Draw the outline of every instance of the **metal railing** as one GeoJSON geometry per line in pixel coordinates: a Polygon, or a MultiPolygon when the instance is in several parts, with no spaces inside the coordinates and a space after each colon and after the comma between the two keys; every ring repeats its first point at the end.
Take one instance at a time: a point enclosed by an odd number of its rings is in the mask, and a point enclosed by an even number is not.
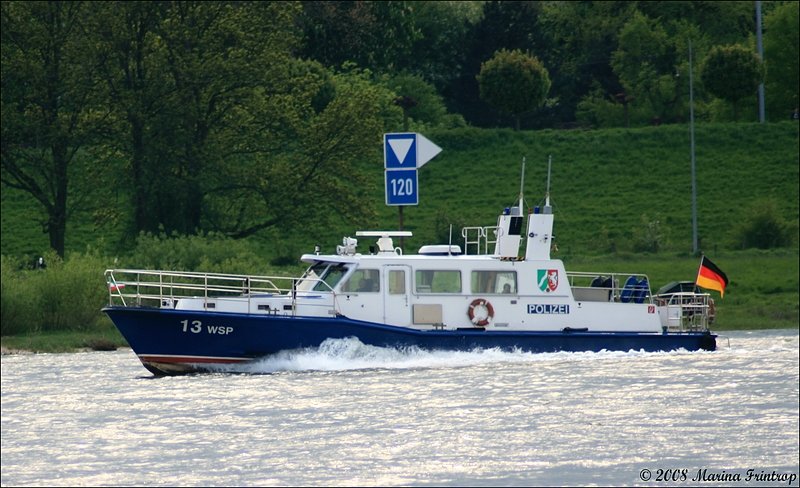
{"type": "Polygon", "coordinates": [[[677,332],[704,331],[708,330],[709,326],[710,306],[710,295],[706,293],[683,292],[655,296],[655,302],[662,310],[666,312],[666,326],[668,331],[677,332]]]}
{"type": "Polygon", "coordinates": [[[652,303],[652,296],[647,275],[631,273],[608,273],[586,272],[567,272],[567,278],[577,301],[579,296],[583,291],[587,296],[600,294],[590,294],[589,292],[608,290],[605,300],[588,300],[592,301],[604,301],[638,303],[652,303]],[[635,284],[624,285],[632,276],[635,280],[635,284]]]}
{"type": "Polygon", "coordinates": [[[496,226],[486,226],[484,227],[466,227],[462,228],[462,237],[464,240],[464,254],[466,255],[470,254],[468,246],[473,245],[476,250],[475,254],[481,254],[481,245],[483,242],[483,254],[489,254],[489,244],[496,244],[497,240],[496,230],[499,228],[496,226]],[[491,232],[494,236],[494,240],[490,240],[489,236],[491,232]],[[474,239],[469,238],[474,235],[474,239]]]}
{"type": "Polygon", "coordinates": [[[183,298],[203,298],[204,308],[213,308],[208,306],[214,299],[223,298],[227,300],[248,303],[247,310],[252,298],[266,296],[284,296],[291,297],[292,308],[294,311],[297,296],[310,293],[321,283],[325,292],[332,291],[331,287],[322,280],[307,277],[303,278],[291,277],[244,275],[211,273],[124,269],[107,269],[105,275],[109,293],[109,306],[166,307],[173,307],[177,300],[183,298]]]}

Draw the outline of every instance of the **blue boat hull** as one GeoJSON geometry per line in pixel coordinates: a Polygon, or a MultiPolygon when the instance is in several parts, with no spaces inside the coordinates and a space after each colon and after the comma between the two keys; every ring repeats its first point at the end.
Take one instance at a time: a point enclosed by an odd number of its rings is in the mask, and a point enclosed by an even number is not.
{"type": "Polygon", "coordinates": [[[364,344],[382,347],[417,347],[430,350],[472,350],[478,348],[496,348],[534,352],[628,350],[663,351],[680,349],[712,351],[716,349],[716,336],[707,332],[687,333],[636,333],[569,331],[538,332],[528,331],[487,331],[479,328],[471,329],[422,331],[348,319],[344,317],[296,317],[206,312],[148,308],[108,307],[104,309],[148,370],[158,375],[183,373],[208,370],[208,364],[241,363],[287,350],[319,346],[324,340],[354,337],[364,344]]]}

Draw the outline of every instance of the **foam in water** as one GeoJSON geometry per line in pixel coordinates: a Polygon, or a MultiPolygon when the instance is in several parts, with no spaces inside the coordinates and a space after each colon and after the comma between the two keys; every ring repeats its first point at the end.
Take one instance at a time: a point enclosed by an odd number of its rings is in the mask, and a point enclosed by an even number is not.
{"type": "Polygon", "coordinates": [[[247,364],[216,367],[214,371],[257,374],[291,371],[340,371],[370,369],[452,368],[504,362],[519,363],[546,361],[590,361],[628,358],[644,355],[676,355],[706,353],[706,351],[690,352],[683,349],[668,352],[622,351],[536,353],[519,351],[503,351],[498,348],[478,349],[467,351],[424,350],[416,347],[400,348],[379,347],[364,344],[354,337],[340,339],[327,339],[317,348],[310,348],[282,352],[247,364]]]}

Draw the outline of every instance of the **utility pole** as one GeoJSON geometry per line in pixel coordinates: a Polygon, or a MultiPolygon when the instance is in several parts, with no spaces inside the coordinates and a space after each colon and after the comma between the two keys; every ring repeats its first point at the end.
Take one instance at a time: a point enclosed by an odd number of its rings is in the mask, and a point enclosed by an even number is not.
{"type": "MultiPolygon", "coordinates": [[[[762,36],[761,0],[755,0],[756,16],[756,34],[758,54],[762,63],[764,62],[764,58],[762,36]]],[[[765,123],[765,105],[764,82],[762,80],[758,87],[759,118],[760,123],[765,123]]]]}
{"type": "Polygon", "coordinates": [[[688,48],[689,46],[689,81],[690,101],[689,105],[690,113],[690,140],[691,162],[691,192],[692,214],[692,249],[693,255],[697,255],[698,251],[697,209],[696,184],[696,170],[695,147],[694,120],[693,93],[693,77],[692,54],[692,48],[691,39],[689,39],[688,48]]]}

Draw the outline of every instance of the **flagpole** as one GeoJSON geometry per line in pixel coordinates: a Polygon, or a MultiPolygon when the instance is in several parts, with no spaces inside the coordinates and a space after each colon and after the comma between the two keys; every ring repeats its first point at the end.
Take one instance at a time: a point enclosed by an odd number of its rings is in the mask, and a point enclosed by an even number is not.
{"type": "Polygon", "coordinates": [[[701,257],[701,261],[698,267],[698,269],[695,280],[695,283],[696,285],[700,277],[703,265],[704,258],[704,254],[702,254],[701,257]]]}

